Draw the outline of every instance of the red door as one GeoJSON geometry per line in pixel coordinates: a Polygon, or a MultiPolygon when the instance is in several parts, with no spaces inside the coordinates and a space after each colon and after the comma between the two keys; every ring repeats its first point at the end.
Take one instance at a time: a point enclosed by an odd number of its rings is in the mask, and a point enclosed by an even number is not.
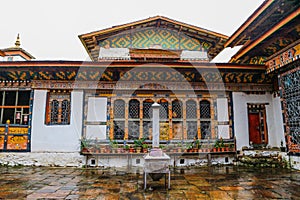
{"type": "Polygon", "coordinates": [[[248,114],[249,124],[249,136],[250,142],[252,142],[254,144],[262,144],[262,141],[260,131],[260,124],[259,113],[250,113],[248,114]]]}

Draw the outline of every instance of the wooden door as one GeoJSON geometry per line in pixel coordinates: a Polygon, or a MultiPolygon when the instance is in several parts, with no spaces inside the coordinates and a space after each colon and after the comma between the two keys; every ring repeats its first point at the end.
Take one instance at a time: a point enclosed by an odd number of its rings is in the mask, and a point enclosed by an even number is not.
{"type": "Polygon", "coordinates": [[[262,144],[262,140],[260,130],[260,118],[259,113],[250,113],[248,114],[249,126],[249,140],[254,144],[262,144]]]}

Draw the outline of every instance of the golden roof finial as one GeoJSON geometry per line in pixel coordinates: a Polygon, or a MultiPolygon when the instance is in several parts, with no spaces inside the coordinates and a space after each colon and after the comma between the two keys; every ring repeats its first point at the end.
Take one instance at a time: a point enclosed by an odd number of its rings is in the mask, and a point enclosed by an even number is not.
{"type": "Polygon", "coordinates": [[[20,47],[20,41],[19,32],[15,43],[16,48],[17,47],[20,47]]]}

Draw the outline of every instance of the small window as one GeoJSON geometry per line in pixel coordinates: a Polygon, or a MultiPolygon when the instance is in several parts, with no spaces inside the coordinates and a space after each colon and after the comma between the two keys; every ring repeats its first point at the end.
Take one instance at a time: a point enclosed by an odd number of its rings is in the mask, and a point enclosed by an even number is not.
{"type": "Polygon", "coordinates": [[[46,124],[51,125],[66,125],[70,124],[70,109],[71,103],[70,105],[71,99],[71,93],[68,91],[53,90],[53,91],[48,92],[47,100],[46,115],[46,124]]]}
{"type": "Polygon", "coordinates": [[[0,124],[5,124],[9,119],[11,124],[18,124],[27,125],[28,123],[29,108],[30,102],[30,91],[0,91],[0,124]]]}
{"type": "Polygon", "coordinates": [[[13,56],[9,56],[7,59],[7,61],[13,61],[13,56]]]}

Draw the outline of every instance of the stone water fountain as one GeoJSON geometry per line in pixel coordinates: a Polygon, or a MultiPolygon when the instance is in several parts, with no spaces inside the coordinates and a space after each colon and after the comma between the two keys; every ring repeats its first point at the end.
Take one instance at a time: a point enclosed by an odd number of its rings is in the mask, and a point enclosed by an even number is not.
{"type": "Polygon", "coordinates": [[[170,158],[167,154],[163,152],[161,148],[159,148],[160,129],[159,124],[159,110],[160,106],[157,102],[152,105],[153,112],[153,116],[152,125],[153,131],[152,148],[149,153],[144,156],[144,161],[145,159],[144,166],[144,189],[146,189],[147,185],[147,174],[149,174],[153,181],[157,181],[160,180],[165,174],[165,186],[166,184],[166,175],[168,175],[168,189],[170,189],[170,172],[169,168],[170,158]]]}

